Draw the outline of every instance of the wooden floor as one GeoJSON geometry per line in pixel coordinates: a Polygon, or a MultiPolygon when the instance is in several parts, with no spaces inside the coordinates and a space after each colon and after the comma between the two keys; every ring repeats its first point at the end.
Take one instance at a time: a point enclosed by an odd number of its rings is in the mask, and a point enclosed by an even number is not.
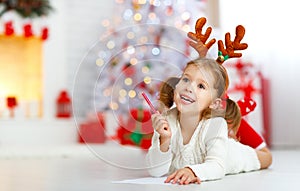
{"type": "Polygon", "coordinates": [[[60,147],[46,147],[0,148],[0,191],[89,191],[107,191],[114,190],[143,191],[150,191],[182,190],[183,187],[190,191],[196,190],[207,191],[205,190],[252,191],[268,190],[277,191],[284,191],[299,190],[300,186],[300,150],[295,149],[283,150],[273,150],[274,161],[270,169],[266,170],[227,176],[221,180],[205,182],[199,185],[189,185],[185,186],[175,185],[160,185],[148,184],[144,185],[136,184],[128,184],[112,183],[115,181],[147,177],[148,175],[144,165],[144,160],[145,152],[136,149],[131,147],[125,147],[112,144],[104,145],[92,145],[88,146],[79,145],[60,147]]]}

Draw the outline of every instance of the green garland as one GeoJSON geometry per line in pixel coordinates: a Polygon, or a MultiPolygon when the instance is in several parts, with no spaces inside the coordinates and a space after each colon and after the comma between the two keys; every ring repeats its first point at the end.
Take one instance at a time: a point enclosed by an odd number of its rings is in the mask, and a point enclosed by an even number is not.
{"type": "Polygon", "coordinates": [[[45,16],[49,15],[50,12],[53,11],[53,7],[50,5],[49,0],[0,0],[0,17],[7,12],[13,10],[15,10],[21,17],[26,18],[31,18],[45,16]]]}

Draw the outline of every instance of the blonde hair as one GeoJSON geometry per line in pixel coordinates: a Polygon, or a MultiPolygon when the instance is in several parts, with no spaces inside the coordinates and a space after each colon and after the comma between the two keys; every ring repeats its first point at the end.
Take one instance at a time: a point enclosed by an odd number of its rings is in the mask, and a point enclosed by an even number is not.
{"type": "MultiPolygon", "coordinates": [[[[228,126],[235,134],[239,127],[241,119],[241,114],[238,105],[232,100],[228,98],[225,98],[226,92],[228,88],[229,84],[229,80],[228,75],[226,69],[222,65],[218,64],[215,60],[206,58],[201,58],[188,62],[184,70],[190,66],[195,66],[203,68],[205,70],[210,72],[214,80],[214,89],[216,89],[217,94],[217,98],[222,98],[226,103],[226,109],[222,108],[214,109],[208,108],[203,111],[201,118],[208,119],[214,117],[223,117],[227,122],[228,126]]],[[[172,77],[165,81],[161,86],[159,100],[164,103],[166,107],[170,108],[173,104],[173,99],[175,86],[179,82],[180,78],[172,77]]]]}

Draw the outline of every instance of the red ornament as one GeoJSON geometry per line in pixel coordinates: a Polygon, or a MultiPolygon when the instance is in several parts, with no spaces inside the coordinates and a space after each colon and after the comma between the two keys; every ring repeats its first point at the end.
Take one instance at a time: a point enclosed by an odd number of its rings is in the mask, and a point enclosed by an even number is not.
{"type": "Polygon", "coordinates": [[[134,75],[136,72],[135,68],[131,65],[133,64],[128,63],[127,64],[126,63],[122,69],[122,71],[126,77],[130,77],[134,75]]]}
{"type": "Polygon", "coordinates": [[[50,34],[48,34],[49,32],[49,31],[47,27],[44,27],[42,30],[42,32],[41,39],[44,40],[48,39],[48,35],[50,34]]]}
{"type": "Polygon", "coordinates": [[[32,36],[33,36],[32,27],[30,23],[26,24],[23,26],[24,34],[25,37],[28,38],[32,36]]]}
{"type": "Polygon", "coordinates": [[[7,97],[7,107],[10,108],[15,108],[13,107],[17,106],[17,101],[16,97],[7,97]]]}
{"type": "Polygon", "coordinates": [[[56,102],[57,106],[57,110],[56,117],[61,118],[67,118],[71,117],[71,99],[70,99],[68,94],[67,91],[61,91],[58,98],[57,98],[56,102]]]}
{"type": "Polygon", "coordinates": [[[10,112],[10,117],[14,117],[14,109],[17,105],[17,101],[16,97],[12,96],[11,97],[7,97],[7,106],[10,112]]]}
{"type": "Polygon", "coordinates": [[[5,28],[4,31],[5,29],[5,35],[9,36],[13,34],[14,34],[14,30],[12,21],[9,21],[4,24],[5,28]]]}

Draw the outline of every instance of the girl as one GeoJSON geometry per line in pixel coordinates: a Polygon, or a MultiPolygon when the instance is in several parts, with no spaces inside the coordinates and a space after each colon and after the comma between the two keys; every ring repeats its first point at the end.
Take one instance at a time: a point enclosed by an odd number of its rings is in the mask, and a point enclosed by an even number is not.
{"type": "MultiPolygon", "coordinates": [[[[232,124],[233,120],[231,118],[240,117],[235,114],[229,110],[226,110],[225,118],[227,122],[228,126],[228,134],[229,138],[232,138],[239,141],[241,143],[249,146],[255,149],[258,154],[261,164],[262,169],[268,168],[272,163],[272,154],[267,145],[263,139],[251,126],[246,120],[242,117],[239,124],[232,124]]],[[[163,83],[160,89],[159,103],[159,107],[158,109],[160,113],[169,110],[173,105],[173,100],[174,90],[176,85],[181,78],[175,77],[170,77],[163,83]]],[[[234,103],[230,99],[226,99],[228,105],[234,103]]],[[[237,102],[240,108],[240,101],[237,102]]],[[[238,118],[235,123],[239,122],[238,118]]]]}
{"type": "Polygon", "coordinates": [[[152,139],[152,145],[149,149],[146,159],[150,166],[149,173],[153,176],[161,176],[169,174],[165,182],[179,183],[180,184],[199,183],[202,181],[220,179],[226,174],[231,174],[256,170],[262,168],[257,152],[249,146],[243,145],[233,139],[228,139],[228,132],[225,111],[230,111],[230,116],[237,116],[231,118],[230,124],[234,126],[238,125],[241,118],[239,109],[236,103],[230,100],[224,101],[225,92],[228,86],[228,76],[223,66],[219,64],[214,60],[210,59],[201,58],[188,63],[174,90],[174,100],[176,107],[168,111],[163,115],[157,113],[152,115],[152,123],[155,130],[152,139]],[[225,102],[230,103],[225,106],[225,102]]]}

